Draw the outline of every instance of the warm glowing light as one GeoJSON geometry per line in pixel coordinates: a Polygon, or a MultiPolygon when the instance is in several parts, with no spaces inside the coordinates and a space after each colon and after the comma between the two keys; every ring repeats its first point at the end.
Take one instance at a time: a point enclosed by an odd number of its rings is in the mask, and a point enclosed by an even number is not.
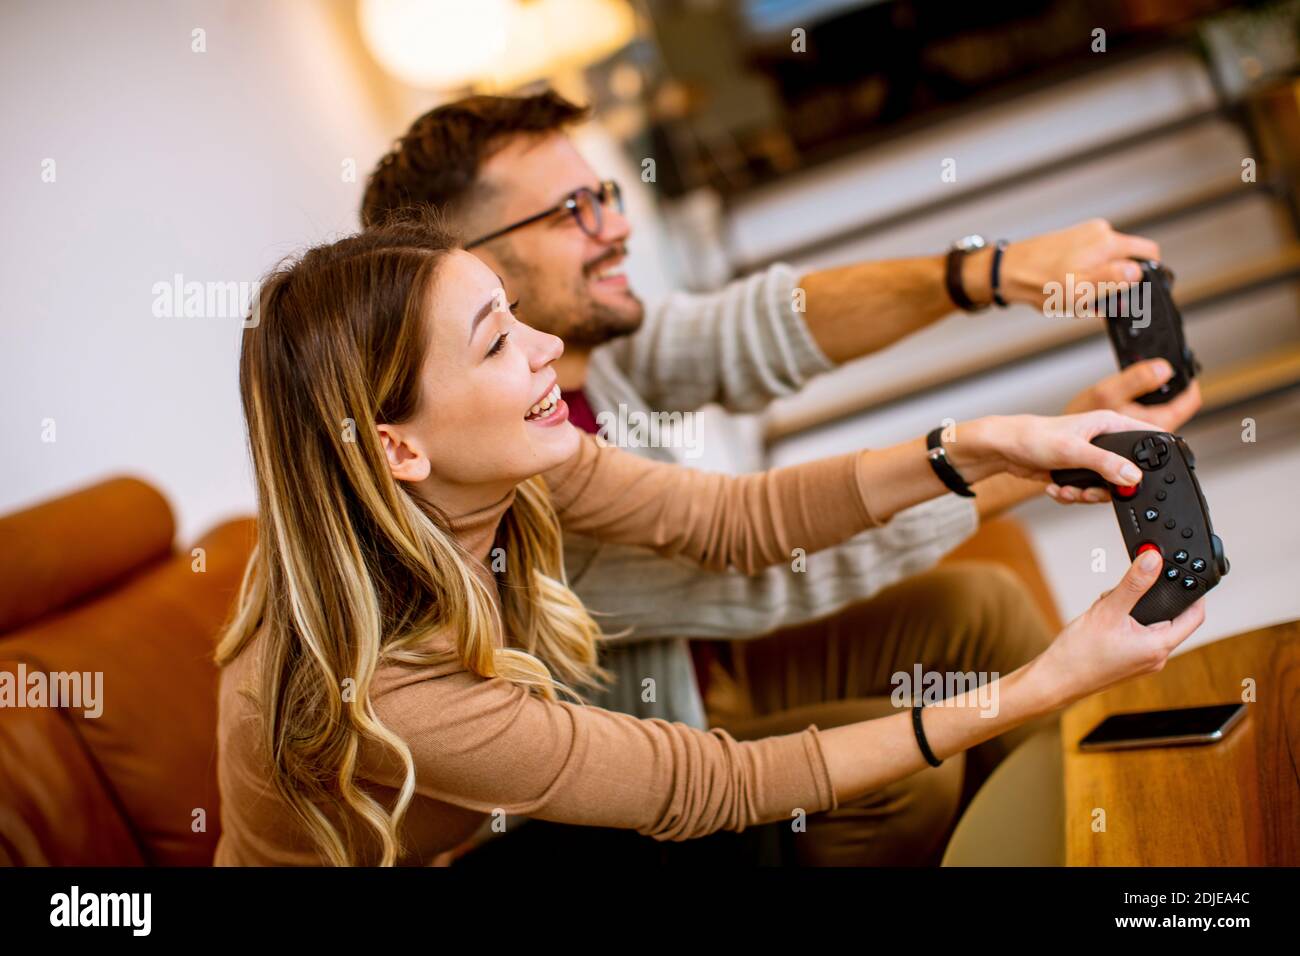
{"type": "Polygon", "coordinates": [[[358,13],[363,36],[374,57],[387,72],[409,85],[427,89],[456,89],[468,86],[511,88],[562,70],[580,67],[612,54],[633,39],[636,28],[635,17],[627,0],[359,0],[358,13]]]}
{"type": "Polygon", "coordinates": [[[467,85],[490,70],[493,62],[504,55],[508,43],[510,21],[516,5],[508,0],[359,0],[358,17],[363,38],[375,58],[386,71],[411,86],[428,89],[453,89],[467,85]]]}

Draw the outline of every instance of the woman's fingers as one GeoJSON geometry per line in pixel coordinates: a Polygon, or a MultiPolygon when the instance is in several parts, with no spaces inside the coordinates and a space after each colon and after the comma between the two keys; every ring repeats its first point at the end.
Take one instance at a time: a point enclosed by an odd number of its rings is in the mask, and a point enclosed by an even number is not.
{"type": "Polygon", "coordinates": [[[1072,421],[1059,420],[1069,430],[1065,436],[1058,435],[1052,468],[1085,468],[1095,472],[1113,484],[1124,486],[1135,485],[1141,482],[1142,473],[1136,464],[1119,455],[1094,445],[1091,440],[1097,435],[1128,430],[1148,431],[1156,429],[1152,425],[1109,410],[1100,410],[1075,416],[1072,421]]]}
{"type": "Polygon", "coordinates": [[[1142,472],[1138,466],[1129,460],[1117,454],[1100,448],[1087,442],[1086,447],[1079,452],[1084,461],[1079,465],[1095,471],[1114,485],[1125,486],[1135,486],[1142,481],[1142,472]]]}
{"type": "Polygon", "coordinates": [[[1140,431],[1161,430],[1148,421],[1140,419],[1109,409],[1083,413],[1088,419],[1086,431],[1089,439],[1101,434],[1126,431],[1140,431]]]}
{"type": "Polygon", "coordinates": [[[1063,504],[1069,504],[1077,502],[1079,498],[1079,489],[1072,486],[1061,486],[1053,483],[1046,487],[1046,493],[1056,501],[1063,504]]]}
{"type": "Polygon", "coordinates": [[[1101,503],[1110,500],[1110,494],[1106,489],[1096,488],[1079,489],[1073,486],[1062,486],[1052,483],[1045,488],[1047,494],[1059,503],[1065,504],[1082,503],[1101,503]]]}
{"type": "Polygon", "coordinates": [[[1117,615],[1129,615],[1133,608],[1157,579],[1163,564],[1160,554],[1152,549],[1139,554],[1117,586],[1105,595],[1098,603],[1107,605],[1107,610],[1117,615]]]}
{"type": "Polygon", "coordinates": [[[1186,609],[1170,622],[1166,622],[1168,626],[1161,631],[1160,636],[1167,653],[1172,651],[1201,626],[1205,618],[1205,598],[1202,597],[1186,609]]]}
{"type": "Polygon", "coordinates": [[[1143,645],[1147,655],[1147,670],[1156,671],[1162,669],[1173,651],[1203,623],[1205,614],[1204,607],[1204,598],[1201,598],[1171,621],[1156,622],[1143,628],[1143,645]]]}

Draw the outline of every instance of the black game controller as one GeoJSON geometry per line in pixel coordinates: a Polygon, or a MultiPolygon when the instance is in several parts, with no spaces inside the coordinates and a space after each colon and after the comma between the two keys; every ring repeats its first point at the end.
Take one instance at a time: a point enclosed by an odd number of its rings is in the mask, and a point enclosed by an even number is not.
{"type": "Polygon", "coordinates": [[[1132,284],[1127,291],[1114,296],[1098,294],[1097,311],[1106,321],[1107,332],[1121,369],[1145,359],[1165,358],[1175,371],[1170,380],[1156,390],[1138,398],[1138,402],[1147,405],[1163,404],[1184,391],[1199,371],[1200,365],[1185,341],[1182,318],[1172,299],[1173,273],[1153,260],[1137,260],[1142,268],[1142,287],[1145,291],[1145,307],[1139,310],[1134,300],[1135,288],[1132,284]]]}
{"type": "Polygon", "coordinates": [[[1052,478],[1059,486],[1109,487],[1117,519],[1131,560],[1143,551],[1155,549],[1165,561],[1162,576],[1139,601],[1130,615],[1142,625],[1172,619],[1219,583],[1230,567],[1219,538],[1213,532],[1208,509],[1195,474],[1194,456],[1182,437],[1158,431],[1132,431],[1098,435],[1092,444],[1135,462],[1145,474],[1138,486],[1112,486],[1097,473],[1082,468],[1051,471],[1052,478]]]}

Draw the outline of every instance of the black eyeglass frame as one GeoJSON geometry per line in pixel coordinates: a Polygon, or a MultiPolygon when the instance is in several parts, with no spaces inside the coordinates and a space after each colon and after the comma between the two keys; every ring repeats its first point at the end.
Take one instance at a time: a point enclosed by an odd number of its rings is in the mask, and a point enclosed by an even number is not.
{"type": "Polygon", "coordinates": [[[555,206],[480,237],[462,247],[468,250],[561,212],[568,212],[586,235],[597,237],[603,228],[603,209],[612,201],[620,214],[624,210],[621,188],[615,180],[603,180],[595,190],[585,186],[575,190],[555,206]],[[584,194],[591,197],[596,222],[593,231],[584,224],[579,213],[579,198],[584,194]]]}

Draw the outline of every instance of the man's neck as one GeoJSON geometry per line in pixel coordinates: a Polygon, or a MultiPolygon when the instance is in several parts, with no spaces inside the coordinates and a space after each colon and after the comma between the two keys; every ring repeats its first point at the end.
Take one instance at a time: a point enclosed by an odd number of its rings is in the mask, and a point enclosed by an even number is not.
{"type": "Polygon", "coordinates": [[[573,391],[583,388],[586,380],[590,357],[590,349],[566,346],[565,352],[554,364],[558,383],[562,391],[573,391]]]}

